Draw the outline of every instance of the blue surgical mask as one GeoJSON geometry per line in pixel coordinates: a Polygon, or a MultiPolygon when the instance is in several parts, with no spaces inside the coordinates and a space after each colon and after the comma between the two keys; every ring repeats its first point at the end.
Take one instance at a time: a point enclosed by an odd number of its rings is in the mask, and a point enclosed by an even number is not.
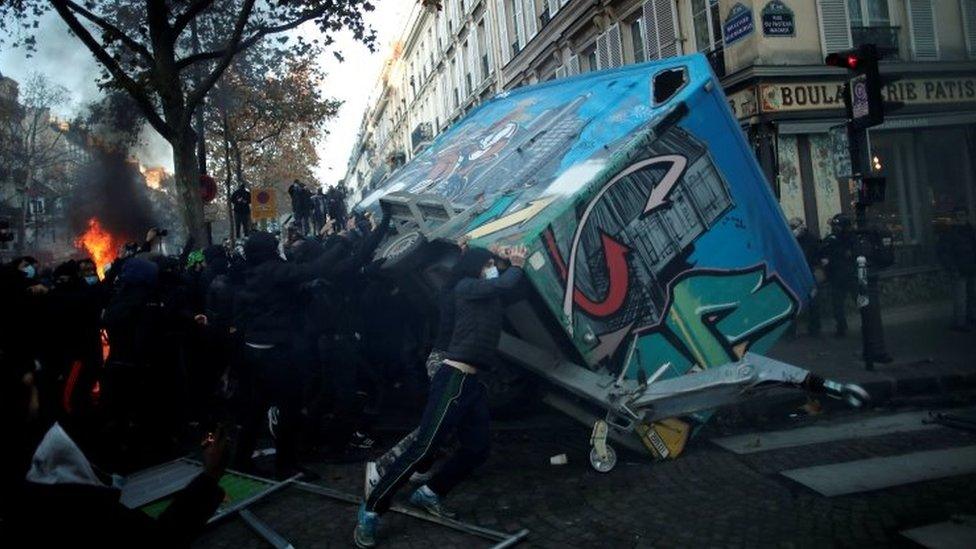
{"type": "Polygon", "coordinates": [[[492,266],[485,269],[484,274],[484,278],[488,280],[494,279],[499,277],[499,272],[496,266],[492,266]]]}
{"type": "Polygon", "coordinates": [[[28,279],[33,279],[36,275],[36,269],[34,265],[29,264],[21,270],[28,279]]]}
{"type": "Polygon", "coordinates": [[[85,277],[85,279],[86,283],[90,285],[94,285],[98,283],[99,279],[96,275],[90,275],[85,277]]]}

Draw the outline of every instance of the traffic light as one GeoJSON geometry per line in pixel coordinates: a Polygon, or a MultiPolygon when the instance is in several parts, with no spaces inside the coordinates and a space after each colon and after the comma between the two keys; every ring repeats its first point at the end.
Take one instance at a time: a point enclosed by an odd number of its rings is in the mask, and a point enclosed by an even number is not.
{"type": "Polygon", "coordinates": [[[878,67],[880,56],[876,47],[872,44],[866,44],[854,49],[831,53],[825,59],[825,64],[847,69],[855,73],[845,88],[845,102],[849,107],[848,113],[849,123],[853,129],[864,129],[884,123],[885,106],[881,91],[883,84],[878,67]]]}

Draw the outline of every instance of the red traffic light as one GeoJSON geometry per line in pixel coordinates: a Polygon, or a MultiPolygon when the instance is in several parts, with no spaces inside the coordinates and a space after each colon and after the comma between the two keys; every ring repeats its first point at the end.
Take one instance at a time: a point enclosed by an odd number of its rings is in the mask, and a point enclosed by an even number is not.
{"type": "Polygon", "coordinates": [[[857,54],[850,52],[840,52],[838,53],[830,53],[825,59],[825,64],[851,70],[856,70],[861,61],[857,54]]]}

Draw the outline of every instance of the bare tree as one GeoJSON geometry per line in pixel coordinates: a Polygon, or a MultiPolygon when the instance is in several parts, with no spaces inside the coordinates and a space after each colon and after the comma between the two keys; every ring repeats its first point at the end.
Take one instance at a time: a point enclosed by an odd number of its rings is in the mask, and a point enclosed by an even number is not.
{"type": "Polygon", "coordinates": [[[43,74],[32,72],[23,83],[17,104],[10,108],[9,116],[0,117],[0,123],[3,127],[0,131],[0,158],[11,176],[14,198],[21,208],[21,217],[18,232],[21,249],[26,243],[26,230],[31,196],[40,183],[56,192],[66,192],[67,164],[72,160],[65,142],[67,128],[59,126],[57,120],[52,117],[52,111],[66,102],[69,96],[68,90],[63,86],[53,83],[43,74]]]}
{"type": "Polygon", "coordinates": [[[299,54],[312,46],[308,41],[286,34],[306,23],[315,25],[324,35],[322,44],[331,45],[333,33],[346,29],[371,48],[376,36],[362,21],[363,13],[374,8],[367,0],[296,0],[290,1],[212,0],[17,0],[0,4],[0,38],[6,33],[13,44],[30,48],[35,45],[34,34],[38,18],[53,9],[76,37],[90,50],[103,69],[101,84],[126,91],[136,102],[150,125],[172,145],[177,188],[181,199],[184,222],[190,234],[202,242],[206,237],[202,204],[199,198],[199,170],[196,147],[197,135],[192,126],[194,112],[237,56],[269,36],[278,35],[272,43],[280,50],[299,54]],[[216,29],[220,34],[219,47],[194,50],[189,27],[219,15],[232,23],[216,29]]]}

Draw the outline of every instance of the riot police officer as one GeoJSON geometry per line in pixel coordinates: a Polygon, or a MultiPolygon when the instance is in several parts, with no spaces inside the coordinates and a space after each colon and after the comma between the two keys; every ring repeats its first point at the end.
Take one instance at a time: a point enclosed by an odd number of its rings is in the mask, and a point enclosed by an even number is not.
{"type": "Polygon", "coordinates": [[[855,241],[851,217],[845,214],[837,214],[829,220],[831,233],[823,239],[821,248],[820,261],[826,276],[826,282],[831,294],[832,311],[835,321],[835,332],[838,337],[845,337],[848,328],[845,307],[848,297],[854,299],[857,289],[857,267],[854,252],[855,241]]]}

